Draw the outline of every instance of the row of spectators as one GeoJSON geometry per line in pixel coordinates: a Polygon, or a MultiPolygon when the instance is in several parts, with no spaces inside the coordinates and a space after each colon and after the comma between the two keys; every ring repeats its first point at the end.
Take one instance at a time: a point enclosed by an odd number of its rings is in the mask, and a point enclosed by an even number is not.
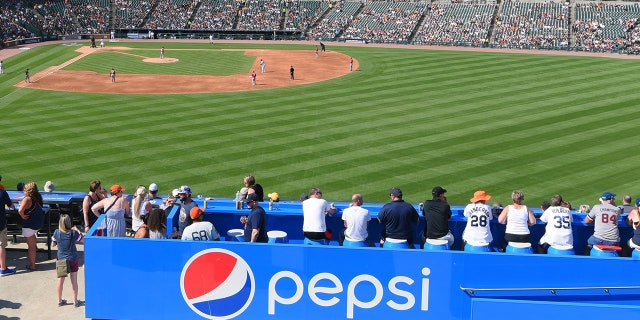
{"type": "Polygon", "coordinates": [[[500,5],[491,0],[438,0],[432,3],[428,1],[355,1],[285,0],[277,1],[255,0],[72,0],[4,0],[0,5],[0,37],[4,41],[45,34],[107,33],[113,28],[126,28],[216,30],[294,30],[306,33],[307,38],[317,40],[358,39],[370,42],[380,42],[500,47],[507,48],[569,48],[570,43],[576,50],[593,51],[612,51],[639,47],[637,25],[640,16],[640,5],[633,3],[576,2],[573,11],[574,4],[569,2],[524,2],[507,0],[500,5]],[[111,22],[111,11],[116,13],[111,22]]]}

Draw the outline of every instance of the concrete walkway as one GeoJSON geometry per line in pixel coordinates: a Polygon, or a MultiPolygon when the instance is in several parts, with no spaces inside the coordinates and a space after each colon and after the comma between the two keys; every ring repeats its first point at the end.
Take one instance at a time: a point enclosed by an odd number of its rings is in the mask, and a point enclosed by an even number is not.
{"type": "MultiPolygon", "coordinates": [[[[45,238],[38,237],[37,271],[31,271],[24,269],[28,262],[25,240],[21,236],[17,236],[17,243],[12,243],[13,237],[9,235],[9,244],[7,248],[7,263],[9,267],[16,268],[16,274],[0,277],[0,320],[37,320],[41,319],[62,320],[85,319],[85,306],[76,308],[71,304],[58,308],[56,289],[57,280],[55,268],[56,249],[52,250],[52,259],[47,261],[47,255],[45,238]]],[[[80,268],[78,272],[78,280],[79,288],[78,299],[85,302],[84,275],[84,247],[81,243],[77,245],[80,258],[80,268]]],[[[73,302],[71,286],[68,276],[64,283],[63,296],[69,303],[73,302]]]]}

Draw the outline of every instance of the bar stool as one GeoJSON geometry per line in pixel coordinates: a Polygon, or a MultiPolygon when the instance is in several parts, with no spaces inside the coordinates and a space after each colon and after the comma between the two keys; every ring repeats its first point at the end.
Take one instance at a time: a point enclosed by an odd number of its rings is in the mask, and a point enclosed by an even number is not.
{"type": "Polygon", "coordinates": [[[547,253],[547,254],[552,255],[574,255],[575,253],[572,245],[553,245],[548,248],[547,253]]]}
{"type": "Polygon", "coordinates": [[[268,239],[268,243],[288,243],[287,233],[283,231],[276,230],[272,230],[267,232],[268,239]]]}
{"type": "Polygon", "coordinates": [[[434,239],[426,239],[426,241],[424,245],[424,250],[440,251],[445,250],[449,250],[449,247],[448,240],[434,239]]]}
{"type": "Polygon", "coordinates": [[[640,248],[635,248],[637,249],[634,249],[632,253],[632,257],[633,259],[637,259],[640,260],[640,248]]]}
{"type": "Polygon", "coordinates": [[[345,237],[343,244],[343,246],[348,247],[366,247],[368,246],[366,241],[365,240],[359,241],[353,241],[347,240],[349,239],[345,237]]]}
{"type": "Polygon", "coordinates": [[[304,242],[302,242],[306,245],[327,245],[329,244],[327,240],[326,239],[316,240],[310,239],[305,237],[304,242]]]}
{"type": "Polygon", "coordinates": [[[384,249],[409,249],[408,241],[405,239],[395,239],[387,238],[383,246],[384,249]]]}
{"type": "Polygon", "coordinates": [[[244,230],[242,229],[229,229],[227,233],[227,237],[225,237],[226,242],[227,241],[238,242],[243,242],[245,241],[244,236],[244,230]]]}
{"type": "Polygon", "coordinates": [[[601,257],[619,257],[618,251],[620,251],[622,247],[616,246],[610,246],[598,244],[597,244],[592,247],[592,248],[590,252],[590,256],[601,257]]]}
{"type": "Polygon", "coordinates": [[[505,251],[506,253],[521,254],[532,254],[533,252],[532,248],[530,243],[514,242],[509,242],[509,243],[505,251]]]}
{"type": "Polygon", "coordinates": [[[491,252],[491,250],[489,246],[489,243],[481,242],[476,243],[468,242],[467,242],[464,247],[464,251],[473,252],[491,252]]]}

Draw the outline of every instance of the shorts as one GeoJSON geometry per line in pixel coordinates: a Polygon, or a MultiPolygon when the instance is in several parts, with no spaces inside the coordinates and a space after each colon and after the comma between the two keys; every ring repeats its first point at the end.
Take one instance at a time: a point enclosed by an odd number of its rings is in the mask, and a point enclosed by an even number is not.
{"type": "Polygon", "coordinates": [[[28,228],[22,228],[22,236],[26,238],[34,236],[37,234],[38,230],[36,230],[28,228]]]}
{"type": "Polygon", "coordinates": [[[6,248],[8,243],[7,232],[8,232],[6,227],[1,231],[0,232],[0,248],[6,248]]]}
{"type": "Polygon", "coordinates": [[[69,262],[70,268],[70,273],[77,272],[78,272],[79,268],[79,259],[75,259],[75,260],[69,262]]]}

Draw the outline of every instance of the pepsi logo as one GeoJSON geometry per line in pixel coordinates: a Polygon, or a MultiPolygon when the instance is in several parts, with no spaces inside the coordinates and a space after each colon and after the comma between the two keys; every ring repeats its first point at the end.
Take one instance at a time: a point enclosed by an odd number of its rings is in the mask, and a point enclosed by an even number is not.
{"type": "Polygon", "coordinates": [[[188,306],[195,312],[205,318],[218,320],[231,319],[239,315],[247,309],[253,298],[255,291],[255,281],[253,273],[246,261],[232,251],[215,248],[201,251],[197,253],[188,260],[181,273],[180,286],[183,297],[188,306]]]}

